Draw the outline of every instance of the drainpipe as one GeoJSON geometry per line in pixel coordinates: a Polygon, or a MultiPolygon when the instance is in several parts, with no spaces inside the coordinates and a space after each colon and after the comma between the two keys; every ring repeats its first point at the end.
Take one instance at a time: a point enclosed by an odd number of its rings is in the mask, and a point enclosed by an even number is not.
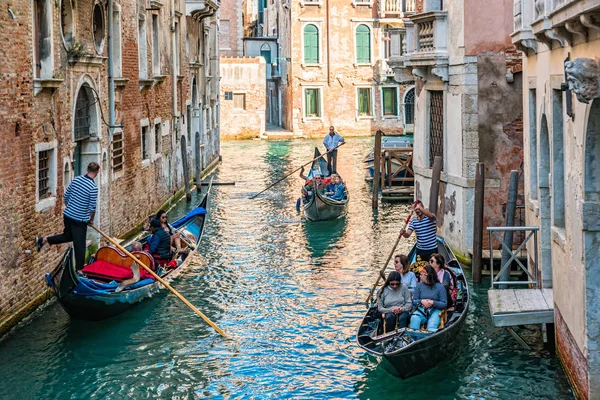
{"type": "Polygon", "coordinates": [[[326,25],[327,33],[326,37],[327,55],[327,81],[329,88],[331,85],[330,61],[330,9],[329,0],[325,0],[326,6],[326,25]]]}
{"type": "Polygon", "coordinates": [[[114,71],[113,24],[114,24],[113,17],[113,0],[108,0],[108,90],[109,112],[109,142],[112,141],[114,127],[115,125],[115,100],[114,71]]]}

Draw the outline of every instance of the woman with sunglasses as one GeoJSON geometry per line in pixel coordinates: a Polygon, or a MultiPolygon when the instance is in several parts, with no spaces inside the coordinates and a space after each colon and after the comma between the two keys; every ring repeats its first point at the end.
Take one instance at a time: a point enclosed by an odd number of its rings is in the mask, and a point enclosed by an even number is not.
{"type": "Polygon", "coordinates": [[[409,260],[407,256],[403,254],[395,255],[394,262],[395,270],[400,273],[401,277],[401,282],[408,287],[409,292],[413,293],[415,288],[417,284],[417,279],[415,273],[409,270],[410,265],[409,260]]]}
{"type": "Polygon", "coordinates": [[[451,285],[451,277],[449,272],[444,269],[445,264],[445,260],[444,256],[438,253],[431,254],[429,261],[429,265],[434,268],[438,278],[438,280],[442,285],[448,289],[451,285]]]}
{"type": "Polygon", "coordinates": [[[396,322],[399,328],[403,328],[407,327],[410,314],[409,313],[412,308],[410,297],[410,293],[406,285],[402,284],[400,272],[395,271],[391,271],[377,297],[378,310],[385,318],[385,333],[396,329],[396,322]]]}
{"type": "Polygon", "coordinates": [[[167,214],[165,210],[160,210],[156,215],[155,219],[159,221],[163,230],[169,234],[171,238],[171,245],[176,249],[181,249],[181,240],[179,232],[175,231],[168,222],[167,218],[167,214]]]}
{"type": "Polygon", "coordinates": [[[417,285],[413,295],[412,303],[416,308],[410,319],[410,329],[419,330],[422,323],[426,323],[428,332],[437,332],[440,322],[439,312],[447,308],[447,293],[445,288],[439,281],[434,268],[429,265],[420,270],[420,281],[417,285]]]}

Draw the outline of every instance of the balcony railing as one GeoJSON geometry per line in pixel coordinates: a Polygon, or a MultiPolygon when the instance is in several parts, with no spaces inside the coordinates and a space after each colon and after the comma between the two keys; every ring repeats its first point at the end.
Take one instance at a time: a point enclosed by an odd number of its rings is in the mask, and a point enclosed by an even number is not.
{"type": "Polygon", "coordinates": [[[380,17],[384,18],[391,15],[402,17],[408,14],[414,14],[416,10],[416,0],[379,0],[379,11],[380,17]]]}
{"type": "Polygon", "coordinates": [[[444,81],[448,81],[448,56],[447,47],[448,25],[448,15],[447,11],[432,11],[430,12],[418,14],[410,17],[410,21],[406,23],[407,35],[407,42],[406,57],[409,65],[413,67],[413,74],[426,80],[426,72],[425,67],[431,67],[431,72],[444,81]]]}
{"type": "Polygon", "coordinates": [[[546,0],[534,0],[534,20],[537,20],[541,18],[546,14],[545,5],[546,0]]]}

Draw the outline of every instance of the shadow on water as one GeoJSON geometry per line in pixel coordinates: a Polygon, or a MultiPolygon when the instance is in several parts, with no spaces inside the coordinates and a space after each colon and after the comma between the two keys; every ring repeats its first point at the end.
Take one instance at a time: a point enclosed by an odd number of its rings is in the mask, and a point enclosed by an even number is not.
{"type": "Polygon", "coordinates": [[[340,238],[344,235],[347,224],[347,219],[345,216],[332,221],[325,221],[313,222],[307,221],[302,225],[306,239],[307,249],[311,254],[316,266],[320,266],[329,262],[322,259],[327,255],[331,258],[336,259],[336,254],[337,244],[340,238]]]}

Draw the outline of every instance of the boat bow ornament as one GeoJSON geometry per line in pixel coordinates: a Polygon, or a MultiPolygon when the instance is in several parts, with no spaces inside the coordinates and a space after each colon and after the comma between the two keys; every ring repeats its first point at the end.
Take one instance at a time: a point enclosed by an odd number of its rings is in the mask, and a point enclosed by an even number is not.
{"type": "Polygon", "coordinates": [[[600,98],[600,64],[598,59],[579,58],[571,61],[566,61],[564,62],[566,78],[569,90],[573,91],[576,95],[578,100],[583,103],[587,104],[596,98],[600,98]]]}

